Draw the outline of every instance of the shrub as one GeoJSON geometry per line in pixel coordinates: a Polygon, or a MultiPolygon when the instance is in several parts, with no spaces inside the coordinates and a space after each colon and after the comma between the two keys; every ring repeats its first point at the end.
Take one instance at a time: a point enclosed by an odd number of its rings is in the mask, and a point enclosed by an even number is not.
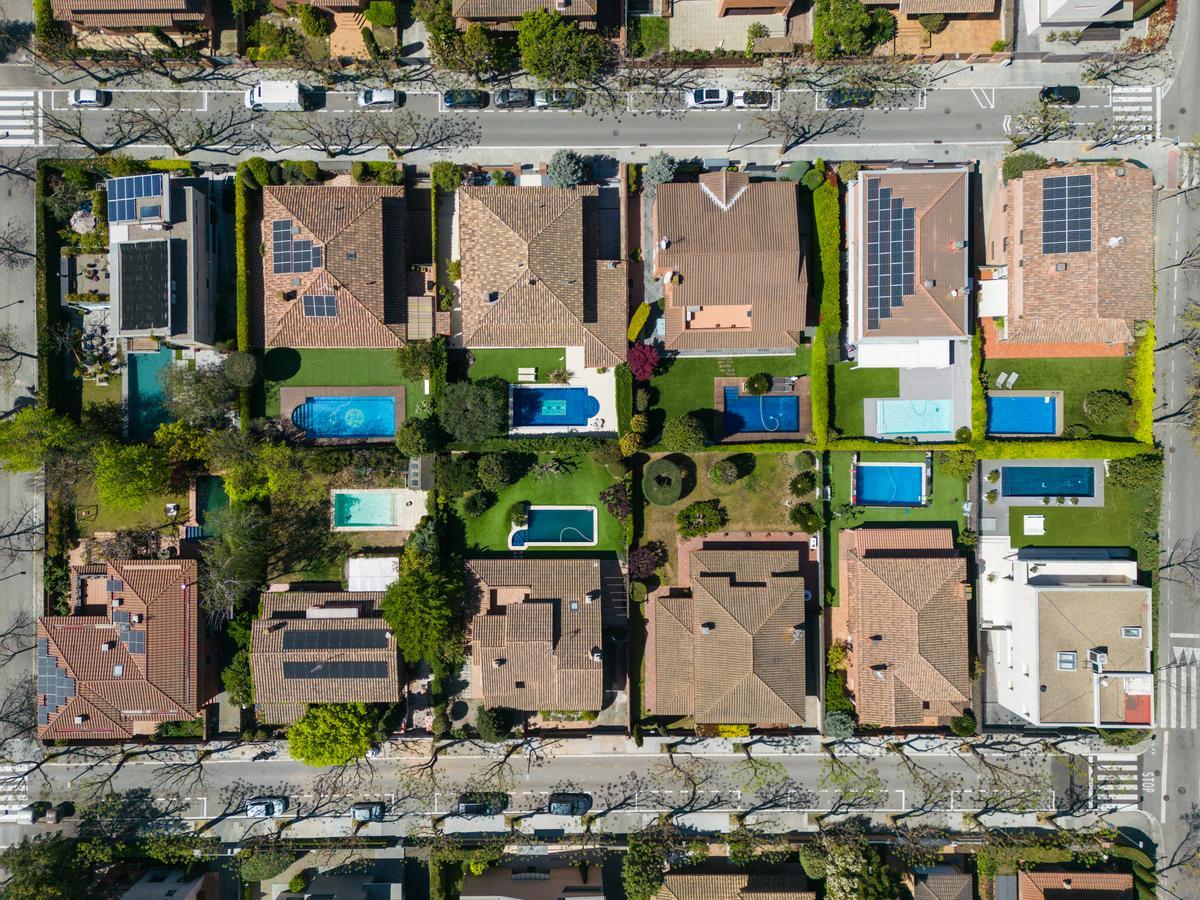
{"type": "Polygon", "coordinates": [[[253,178],[254,186],[261,188],[270,184],[270,163],[264,158],[255,156],[246,160],[246,167],[253,178]]]}
{"type": "Polygon", "coordinates": [[[1132,397],[1132,408],[1130,416],[1130,429],[1135,439],[1143,443],[1150,444],[1154,443],[1153,428],[1155,395],[1154,368],[1155,324],[1149,321],[1138,325],[1135,329],[1137,336],[1134,347],[1129,357],[1126,382],[1132,397]]]}
{"type": "Polygon", "coordinates": [[[848,647],[846,642],[841,640],[836,640],[831,643],[827,652],[826,659],[826,666],[828,671],[843,671],[846,669],[848,657],[848,647]]]}
{"type": "Polygon", "coordinates": [[[234,352],[225,357],[224,364],[224,373],[227,380],[236,387],[243,388],[250,388],[257,382],[260,372],[260,363],[256,356],[248,352],[234,352]]]}
{"type": "Polygon", "coordinates": [[[432,735],[436,738],[441,738],[448,734],[451,729],[451,725],[445,704],[439,704],[434,710],[430,727],[432,735]]]}
{"type": "Polygon", "coordinates": [[[948,476],[966,480],[970,478],[974,473],[978,460],[976,453],[970,450],[958,450],[941,452],[938,457],[943,473],[948,476]]]}
{"type": "Polygon", "coordinates": [[[431,416],[407,418],[396,430],[395,445],[400,452],[408,457],[419,456],[436,451],[441,444],[442,432],[437,420],[431,416]]]}
{"type": "Polygon", "coordinates": [[[669,506],[678,501],[682,494],[683,484],[683,473],[679,465],[667,457],[661,457],[650,462],[645,469],[642,482],[643,494],[650,503],[660,506],[669,506]]]}
{"type": "Polygon", "coordinates": [[[288,885],[288,891],[297,894],[302,894],[305,890],[307,886],[307,880],[303,873],[298,873],[291,878],[288,885]]]}
{"type": "Polygon", "coordinates": [[[805,450],[798,452],[792,464],[797,472],[813,471],[816,467],[816,458],[812,451],[805,450]]]}
{"type": "Polygon", "coordinates": [[[1082,423],[1073,423],[1064,427],[1063,432],[1063,437],[1071,440],[1085,439],[1092,436],[1092,431],[1090,427],[1082,423]]]}
{"type": "Polygon", "coordinates": [[[396,7],[392,0],[371,0],[364,14],[364,18],[372,24],[381,28],[394,28],[397,23],[396,7]]]}
{"type": "Polygon", "coordinates": [[[790,508],[788,514],[789,521],[806,533],[814,534],[820,531],[824,524],[823,516],[819,509],[812,503],[800,503],[790,508]]]}
{"type": "Polygon", "coordinates": [[[638,434],[645,434],[649,426],[649,421],[648,416],[644,413],[639,413],[632,416],[629,422],[628,430],[638,434]]]}
{"type": "Polygon", "coordinates": [[[453,193],[461,186],[463,179],[463,173],[461,167],[453,162],[445,161],[437,161],[430,166],[430,178],[435,189],[444,193],[453,193]]]}
{"type": "Polygon", "coordinates": [[[583,182],[585,177],[584,162],[581,156],[573,150],[567,149],[559,149],[552,155],[547,166],[547,178],[552,186],[560,188],[574,188],[583,182]]]}
{"type": "MultiPolygon", "coordinates": [[[[853,735],[855,724],[854,720],[845,710],[835,710],[827,714],[825,718],[825,733],[828,737],[838,740],[843,740],[853,735]]],[[[804,871],[808,871],[807,866],[804,871]]]]}
{"type": "Polygon", "coordinates": [[[529,505],[528,501],[516,501],[510,508],[509,515],[510,523],[516,527],[524,527],[528,522],[528,511],[529,505]]]}
{"type": "Polygon", "coordinates": [[[661,441],[664,448],[672,452],[695,452],[703,449],[708,444],[708,434],[700,420],[688,414],[667,421],[663,429],[661,441]]]}
{"type": "Polygon", "coordinates": [[[976,716],[969,709],[961,715],[952,718],[950,722],[950,729],[953,734],[959,737],[971,737],[976,734],[977,726],[976,716]]]}
{"type": "Polygon", "coordinates": [[[301,3],[297,11],[297,15],[302,31],[311,38],[323,38],[329,35],[330,29],[330,22],[323,12],[318,10],[308,3],[301,3]]]}
{"type": "Polygon", "coordinates": [[[918,16],[918,22],[923,30],[931,35],[938,34],[946,29],[948,22],[946,15],[941,13],[930,13],[918,16]]]}
{"type": "Polygon", "coordinates": [[[757,373],[746,379],[743,385],[743,389],[746,394],[753,396],[761,396],[766,394],[771,390],[772,379],[770,375],[766,373],[757,373]]]}
{"type": "Polygon", "coordinates": [[[854,707],[846,689],[844,672],[838,671],[831,671],[827,674],[826,683],[826,714],[840,711],[852,716],[854,712],[854,707]]]}
{"type": "Polygon", "coordinates": [[[629,597],[632,601],[640,603],[646,601],[648,594],[648,589],[645,583],[638,581],[634,581],[630,584],[629,593],[629,597]]]}
{"type": "Polygon", "coordinates": [[[627,352],[627,363],[634,380],[646,382],[650,381],[660,362],[661,357],[656,345],[650,344],[638,343],[632,345],[627,352]]]}
{"type": "Polygon", "coordinates": [[[1108,425],[1127,419],[1132,406],[1132,400],[1129,395],[1122,391],[1110,390],[1093,390],[1086,395],[1083,406],[1085,413],[1090,420],[1099,424],[1108,425]]]}
{"type": "Polygon", "coordinates": [[[628,432],[621,436],[618,442],[619,448],[624,457],[628,457],[637,454],[643,446],[642,435],[632,432],[628,432]]]}
{"type": "Polygon", "coordinates": [[[659,185],[673,181],[677,170],[678,164],[675,158],[668,154],[660,151],[650,158],[642,172],[642,180],[645,192],[649,198],[653,198],[659,185]]]}
{"type": "Polygon", "coordinates": [[[999,492],[995,489],[991,489],[985,495],[987,502],[992,504],[996,503],[999,497],[999,492]]]}
{"type": "Polygon", "coordinates": [[[610,515],[619,520],[623,520],[632,515],[632,505],[629,495],[629,491],[623,479],[613,483],[600,492],[599,499],[605,506],[610,515]]]}
{"type": "Polygon", "coordinates": [[[438,463],[435,467],[435,479],[437,490],[450,498],[457,498],[480,488],[478,476],[478,463],[475,457],[463,454],[455,454],[443,459],[439,458],[438,463]]]}
{"type": "Polygon", "coordinates": [[[627,339],[631,344],[637,340],[649,317],[651,309],[649,304],[642,303],[635,310],[630,320],[627,330],[627,339]]]}
{"type": "Polygon", "coordinates": [[[1003,39],[996,39],[991,45],[990,49],[992,53],[1001,53],[1006,51],[1010,45],[1010,41],[1003,39]]]}
{"type": "Polygon", "coordinates": [[[513,459],[508,453],[494,453],[483,456],[479,461],[477,468],[477,475],[480,485],[489,491],[498,492],[512,483],[517,479],[513,459]]]}
{"type": "Polygon", "coordinates": [[[814,471],[810,470],[805,472],[800,472],[792,478],[789,484],[789,489],[792,496],[798,498],[806,497],[814,491],[816,487],[816,475],[814,471]]]}
{"type": "Polygon", "coordinates": [[[238,872],[242,881],[248,883],[256,883],[275,877],[285,870],[295,860],[295,854],[289,851],[281,849],[267,849],[265,850],[251,850],[238,857],[238,872]]]}
{"type": "Polygon", "coordinates": [[[840,180],[847,183],[854,181],[857,177],[861,169],[861,165],[857,161],[847,160],[839,163],[836,168],[837,173],[840,180]]]}
{"type": "Polygon", "coordinates": [[[738,479],[740,474],[737,464],[733,461],[728,459],[722,459],[713,463],[708,470],[709,480],[715,485],[727,485],[735,483],[738,479]]]}
{"type": "Polygon", "coordinates": [[[973,436],[972,428],[965,426],[958,428],[955,434],[956,441],[960,443],[971,443],[973,436]]]}
{"type": "MultiPolygon", "coordinates": [[[[380,60],[380,48],[377,40],[371,27],[363,26],[360,31],[364,46],[371,60],[376,61],[380,60]]],[[[360,180],[356,175],[355,180],[360,180]]]]}
{"type": "Polygon", "coordinates": [[[645,388],[638,388],[634,395],[634,409],[638,412],[645,412],[649,410],[650,406],[650,392],[645,388]]]}
{"type": "Polygon", "coordinates": [[[466,494],[463,500],[463,510],[466,515],[473,517],[478,517],[496,504],[497,496],[493,491],[480,489],[466,494]]]}
{"type": "Polygon", "coordinates": [[[680,536],[686,538],[703,536],[719,529],[728,522],[728,514],[718,499],[713,499],[697,501],[680,510],[676,518],[677,529],[680,536]]]}
{"type": "Polygon", "coordinates": [[[1152,453],[1110,460],[1108,464],[1108,479],[1117,486],[1130,491],[1157,491],[1161,485],[1163,474],[1163,462],[1160,454],[1152,453]]]}
{"type": "Polygon", "coordinates": [[[644,580],[653,576],[657,570],[666,564],[668,556],[666,547],[661,541],[651,541],[644,545],[633,549],[629,552],[628,569],[630,578],[637,580],[644,580]]]}
{"type": "Polygon", "coordinates": [[[872,26],[870,32],[872,42],[876,45],[882,44],[892,40],[895,36],[897,29],[897,21],[895,15],[887,9],[876,8],[871,11],[872,26]]]}
{"type": "Polygon", "coordinates": [[[487,743],[498,743],[504,741],[510,736],[512,729],[512,718],[508,709],[497,707],[479,709],[476,721],[476,727],[482,740],[487,743]]]}
{"type": "Polygon", "coordinates": [[[500,435],[507,430],[508,412],[507,386],[482,382],[454,382],[446,386],[438,406],[438,416],[443,428],[456,440],[466,442],[476,442],[500,435]]]}
{"type": "Polygon", "coordinates": [[[1048,162],[1045,157],[1031,151],[1023,151],[1005,156],[1002,165],[1002,175],[1005,182],[1019,178],[1027,171],[1041,170],[1047,168],[1048,162]]]}

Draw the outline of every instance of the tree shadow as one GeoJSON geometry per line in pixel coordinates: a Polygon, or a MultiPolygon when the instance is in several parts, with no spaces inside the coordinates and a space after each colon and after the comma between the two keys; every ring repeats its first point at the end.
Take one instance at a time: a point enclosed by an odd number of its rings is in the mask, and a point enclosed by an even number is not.
{"type": "Polygon", "coordinates": [[[697,487],[697,467],[695,461],[689,456],[678,453],[673,453],[665,457],[679,467],[681,475],[681,488],[679,500],[687,498],[697,487]]]}
{"type": "Polygon", "coordinates": [[[728,461],[733,463],[736,467],[739,479],[745,478],[754,473],[756,466],[756,458],[754,454],[750,453],[738,453],[727,457],[728,461]]]}
{"type": "Polygon", "coordinates": [[[270,349],[264,356],[263,379],[267,381],[285,381],[299,373],[302,363],[302,358],[299,352],[292,348],[279,347],[270,349]]]}

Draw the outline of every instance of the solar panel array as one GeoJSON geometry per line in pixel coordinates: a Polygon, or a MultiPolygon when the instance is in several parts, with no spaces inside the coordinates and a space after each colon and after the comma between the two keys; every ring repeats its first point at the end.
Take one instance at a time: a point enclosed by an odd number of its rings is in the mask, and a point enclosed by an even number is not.
{"type": "Polygon", "coordinates": [[[310,240],[293,240],[293,224],[291,220],[277,220],[272,223],[272,236],[273,270],[275,274],[306,273],[322,266],[322,254],[321,247],[310,240]]]}
{"type": "Polygon", "coordinates": [[[39,698],[37,713],[39,725],[47,725],[52,714],[76,695],[76,682],[50,653],[47,639],[39,638],[37,642],[37,691],[39,698]]]}
{"type": "Polygon", "coordinates": [[[383,661],[362,661],[336,660],[323,662],[319,661],[310,662],[288,661],[283,663],[283,674],[285,678],[292,679],[337,678],[388,678],[388,664],[383,661]]]}
{"type": "Polygon", "coordinates": [[[1042,184],[1043,194],[1043,254],[1079,252],[1089,252],[1092,248],[1092,184],[1090,175],[1045,177],[1042,184]]]}
{"type": "Polygon", "coordinates": [[[385,649],[388,645],[386,629],[349,630],[341,629],[297,630],[288,630],[283,636],[282,647],[285,651],[301,649],[310,650],[385,649]]]}
{"type": "Polygon", "coordinates": [[[878,328],[882,319],[890,318],[893,309],[903,305],[903,297],[913,295],[915,288],[915,207],[904,207],[903,198],[893,196],[892,188],[881,187],[879,179],[870,177],[867,182],[867,274],[866,278],[867,328],[871,330],[878,328]]]}
{"type": "Polygon", "coordinates": [[[303,305],[303,314],[308,317],[333,317],[337,315],[337,304],[335,295],[304,295],[302,299],[303,305]]]}
{"type": "Polygon", "coordinates": [[[146,632],[128,629],[122,629],[120,636],[126,647],[130,653],[144,655],[146,651],[145,636],[146,632]]]}
{"type": "MultiPolygon", "coordinates": [[[[163,177],[160,173],[152,175],[141,175],[110,179],[107,183],[108,209],[108,219],[110,223],[137,221],[137,200],[141,198],[161,196],[163,188],[163,177]]],[[[147,207],[145,211],[149,217],[154,209],[158,210],[154,215],[161,215],[161,208],[147,207]]]]}

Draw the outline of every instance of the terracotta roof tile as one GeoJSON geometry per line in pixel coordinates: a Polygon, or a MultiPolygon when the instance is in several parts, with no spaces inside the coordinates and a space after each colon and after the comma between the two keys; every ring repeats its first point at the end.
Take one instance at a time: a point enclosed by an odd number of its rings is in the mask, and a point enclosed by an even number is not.
{"type": "Polygon", "coordinates": [[[593,17],[597,14],[597,0],[572,0],[565,6],[560,6],[556,0],[454,0],[451,11],[455,17],[476,20],[519,19],[527,12],[545,9],[551,11],[556,11],[566,19],[593,17]]]}
{"type": "Polygon", "coordinates": [[[972,876],[962,872],[936,872],[917,877],[913,900],[974,900],[974,886],[972,876]]]}
{"type": "Polygon", "coordinates": [[[815,900],[816,893],[806,890],[806,881],[801,871],[785,871],[721,872],[668,873],[661,887],[652,900],[815,900]]]}
{"type": "Polygon", "coordinates": [[[1130,900],[1134,899],[1133,879],[1131,874],[1091,872],[1059,872],[1038,871],[1034,872],[1019,872],[1018,877],[1018,900],[1130,900]]]}

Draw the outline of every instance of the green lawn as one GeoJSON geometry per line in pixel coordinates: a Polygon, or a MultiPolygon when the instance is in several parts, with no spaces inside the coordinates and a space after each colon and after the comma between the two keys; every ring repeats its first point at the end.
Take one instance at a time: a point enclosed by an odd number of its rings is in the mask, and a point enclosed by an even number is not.
{"type": "Polygon", "coordinates": [[[846,361],[833,366],[831,425],[836,428],[845,436],[863,436],[865,430],[863,404],[864,399],[870,397],[899,397],[899,370],[890,368],[854,369],[854,362],[846,361]]]}
{"type": "Polygon", "coordinates": [[[406,389],[406,415],[416,415],[416,407],[425,397],[422,382],[403,379],[394,365],[395,351],[387,349],[303,349],[277,348],[267,352],[264,365],[265,411],[268,417],[279,416],[279,388],[283,386],[381,386],[404,385],[406,389]]]}
{"type": "Polygon", "coordinates": [[[632,56],[649,56],[669,48],[669,19],[657,16],[629,16],[627,22],[627,40],[632,56]]]}
{"type": "Polygon", "coordinates": [[[470,380],[480,380],[492,377],[497,377],[514,384],[518,381],[517,374],[518,368],[533,367],[537,369],[537,380],[544,383],[551,371],[565,367],[565,351],[561,348],[548,348],[546,349],[477,349],[471,351],[475,361],[468,371],[470,380]]]}
{"type": "MultiPolygon", "coordinates": [[[[624,526],[609,514],[599,499],[600,492],[612,483],[612,478],[605,469],[597,465],[585,454],[561,456],[576,467],[563,475],[548,479],[539,479],[529,475],[500,492],[498,502],[480,517],[470,517],[462,514],[460,500],[457,508],[466,524],[467,552],[507,551],[511,523],[509,510],[517,501],[527,501],[535,505],[577,505],[596,506],[598,511],[598,527],[597,544],[591,548],[563,548],[576,553],[579,549],[616,551],[625,549],[624,526]]],[[[544,547],[537,550],[551,550],[555,548],[544,547]]],[[[541,459],[549,458],[550,454],[543,454],[541,459]]]]}
{"type": "Polygon", "coordinates": [[[110,376],[108,385],[104,387],[98,386],[94,380],[83,380],[82,385],[82,396],[84,405],[91,405],[104,402],[122,403],[122,375],[110,376]]]}
{"type": "Polygon", "coordinates": [[[1063,425],[1086,424],[1096,435],[1127,437],[1131,434],[1123,421],[1104,427],[1091,421],[1084,415],[1083,406],[1087,393],[1093,390],[1106,389],[1128,392],[1126,381],[1127,361],[1123,356],[1087,359],[1002,359],[985,361],[984,367],[993,384],[1001,372],[1019,372],[1019,378],[1014,390],[1060,390],[1064,392],[1063,425]]]}
{"type": "Polygon", "coordinates": [[[81,537],[89,537],[98,532],[125,530],[146,526],[165,528],[175,528],[165,514],[166,503],[178,503],[180,508],[179,522],[187,521],[189,514],[187,493],[156,495],[138,508],[127,510],[99,504],[94,483],[88,482],[78,488],[76,498],[76,517],[81,537]]]}

